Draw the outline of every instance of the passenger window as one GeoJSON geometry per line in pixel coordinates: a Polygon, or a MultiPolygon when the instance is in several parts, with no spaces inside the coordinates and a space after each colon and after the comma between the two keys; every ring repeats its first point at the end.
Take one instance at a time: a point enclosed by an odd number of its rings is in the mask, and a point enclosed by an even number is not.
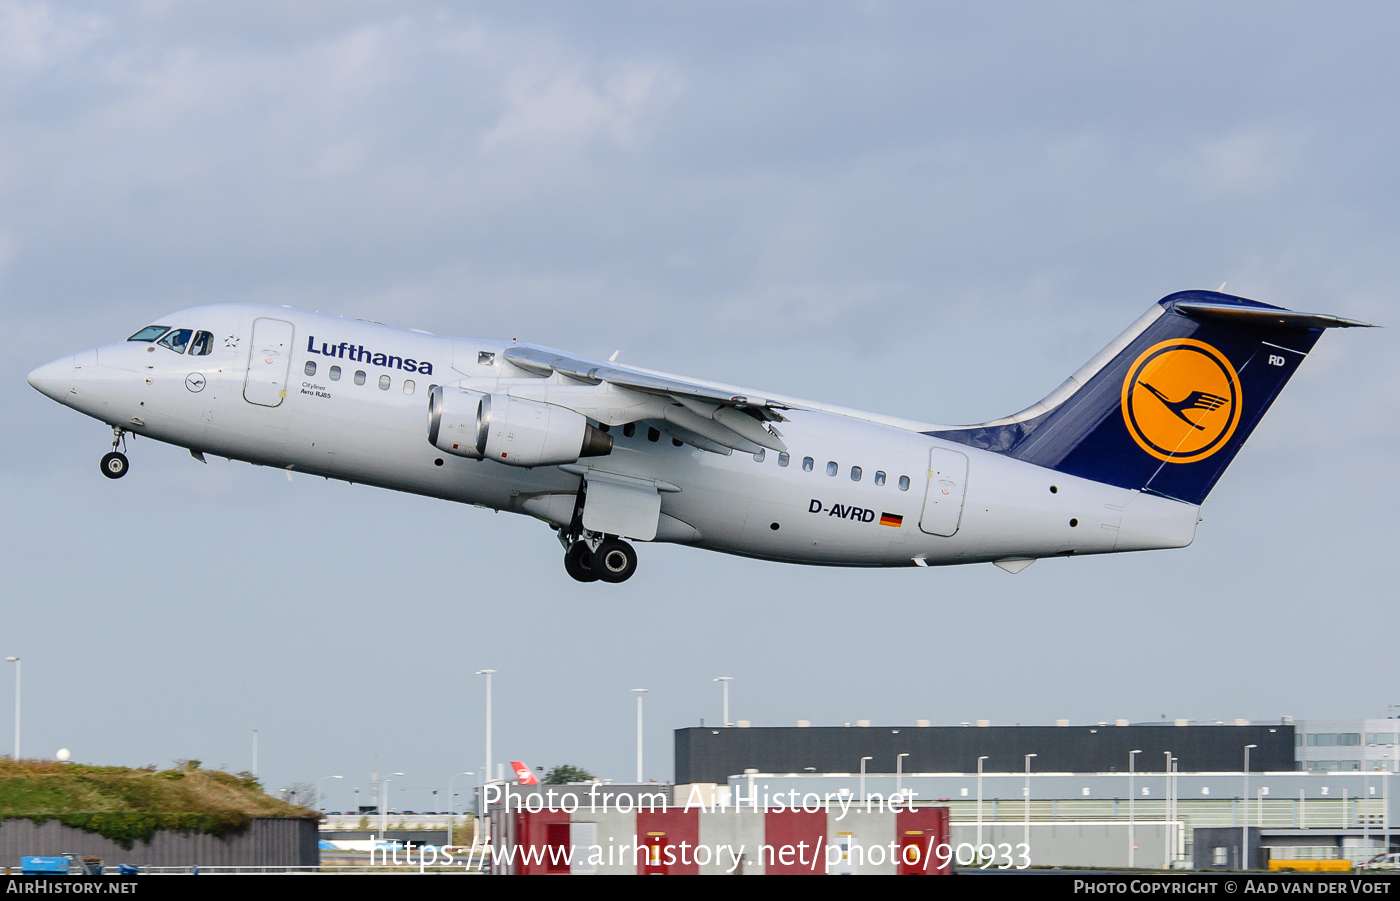
{"type": "Polygon", "coordinates": [[[413,395],[416,388],[414,380],[405,380],[403,384],[403,393],[406,395],[413,395]]]}
{"type": "Polygon", "coordinates": [[[804,472],[812,472],[814,468],[814,461],[812,457],[803,457],[802,468],[804,472]]]}
{"type": "Polygon", "coordinates": [[[785,452],[780,452],[778,458],[778,463],[780,467],[788,467],[790,460],[790,456],[785,452]]]}
{"type": "Polygon", "coordinates": [[[901,491],[905,491],[909,490],[910,484],[910,480],[908,476],[901,476],[898,481],[898,486],[901,491]]]}
{"type": "Polygon", "coordinates": [[[660,437],[660,433],[658,429],[652,427],[648,429],[647,440],[653,442],[657,442],[660,437]]]}
{"type": "Polygon", "coordinates": [[[850,471],[850,477],[852,481],[860,481],[862,477],[863,471],[861,467],[857,466],[853,466],[850,471]]]}
{"type": "Polygon", "coordinates": [[[198,331],[195,336],[188,352],[191,355],[207,355],[211,353],[213,348],[213,336],[211,332],[207,331],[198,331]]]}
{"type": "Polygon", "coordinates": [[[826,464],[826,472],[829,477],[833,477],[837,475],[839,468],[837,462],[831,461],[826,464]]]}
{"type": "Polygon", "coordinates": [[[363,371],[356,371],[354,375],[354,383],[357,385],[364,385],[366,380],[366,373],[363,371]]]}
{"type": "Polygon", "coordinates": [[[329,379],[333,381],[338,381],[341,376],[341,368],[337,365],[333,365],[328,372],[329,379]]]}
{"type": "Polygon", "coordinates": [[[672,442],[673,446],[678,448],[684,446],[684,442],[676,438],[672,438],[672,442]]]}
{"type": "Polygon", "coordinates": [[[144,328],[127,339],[128,341],[141,342],[154,342],[171,328],[167,326],[153,325],[144,328]]]}
{"type": "Polygon", "coordinates": [[[877,471],[874,478],[874,484],[877,486],[884,486],[886,482],[886,473],[882,471],[877,471]]]}
{"type": "Polygon", "coordinates": [[[178,353],[184,354],[194,330],[188,329],[175,329],[170,332],[162,339],[158,343],[162,346],[166,347],[178,353]]]}
{"type": "Polygon", "coordinates": [[[757,462],[763,462],[765,458],[766,454],[766,450],[764,448],[760,448],[757,452],[753,454],[753,459],[757,462]]]}
{"type": "Polygon", "coordinates": [[[634,436],[636,428],[635,423],[628,423],[623,426],[623,436],[629,438],[634,436]]]}
{"type": "Polygon", "coordinates": [[[317,369],[317,365],[315,361],[306,361],[304,368],[304,373],[308,376],[315,376],[317,369]]]}
{"type": "Polygon", "coordinates": [[[380,375],[378,382],[378,386],[380,390],[387,390],[390,388],[391,380],[389,375],[380,375]]]}

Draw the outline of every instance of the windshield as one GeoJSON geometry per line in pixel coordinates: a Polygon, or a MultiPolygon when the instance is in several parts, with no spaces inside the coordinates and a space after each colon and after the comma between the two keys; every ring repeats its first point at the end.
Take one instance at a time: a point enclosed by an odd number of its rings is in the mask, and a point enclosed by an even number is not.
{"type": "Polygon", "coordinates": [[[126,340],[130,341],[151,342],[155,341],[168,331],[171,327],[158,325],[152,325],[144,328],[126,340]]]}
{"type": "Polygon", "coordinates": [[[193,329],[176,329],[168,333],[163,339],[158,342],[161,346],[167,347],[178,353],[184,353],[187,346],[193,333],[193,329]]]}
{"type": "Polygon", "coordinates": [[[198,331],[190,347],[189,354],[194,355],[206,355],[210,354],[213,348],[213,335],[207,331],[198,331]]]}

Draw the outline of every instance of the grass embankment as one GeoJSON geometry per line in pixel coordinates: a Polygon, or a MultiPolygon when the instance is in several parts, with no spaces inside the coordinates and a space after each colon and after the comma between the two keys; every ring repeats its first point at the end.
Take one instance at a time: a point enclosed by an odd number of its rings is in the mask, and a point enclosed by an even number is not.
{"type": "Polygon", "coordinates": [[[172,770],[140,769],[0,758],[0,818],[27,818],[39,824],[50,819],[109,838],[129,849],[136,838],[148,842],[156,831],[200,832],[222,836],[245,830],[254,816],[320,818],[316,812],[288,804],[266,794],[254,776],[199,769],[197,761],[183,762],[172,770]]]}

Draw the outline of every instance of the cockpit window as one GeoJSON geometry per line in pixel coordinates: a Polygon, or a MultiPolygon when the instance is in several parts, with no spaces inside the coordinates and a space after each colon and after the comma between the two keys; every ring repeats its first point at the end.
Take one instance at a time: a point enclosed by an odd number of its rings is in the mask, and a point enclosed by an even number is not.
{"type": "Polygon", "coordinates": [[[196,333],[188,352],[191,355],[207,355],[211,353],[213,348],[213,336],[211,332],[201,330],[196,333]]]}
{"type": "Polygon", "coordinates": [[[169,330],[170,326],[152,325],[144,328],[127,339],[128,341],[145,342],[154,342],[169,330]]]}
{"type": "Polygon", "coordinates": [[[179,353],[184,353],[190,341],[193,331],[192,329],[176,329],[171,331],[157,343],[179,353]]]}

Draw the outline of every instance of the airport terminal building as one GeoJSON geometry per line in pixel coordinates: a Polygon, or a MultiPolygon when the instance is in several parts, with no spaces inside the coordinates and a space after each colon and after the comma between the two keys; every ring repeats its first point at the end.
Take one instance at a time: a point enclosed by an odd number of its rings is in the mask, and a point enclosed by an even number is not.
{"type": "Polygon", "coordinates": [[[732,807],[786,803],[878,803],[893,796],[950,807],[952,842],[1030,844],[1036,865],[1213,868],[1267,867],[1270,860],[1350,860],[1358,864],[1386,851],[1400,851],[1392,825],[1400,822],[1400,802],[1390,784],[1400,749],[1400,719],[1211,723],[1174,722],[1039,726],[694,727],[675,730],[676,804],[702,796],[732,807]]]}

